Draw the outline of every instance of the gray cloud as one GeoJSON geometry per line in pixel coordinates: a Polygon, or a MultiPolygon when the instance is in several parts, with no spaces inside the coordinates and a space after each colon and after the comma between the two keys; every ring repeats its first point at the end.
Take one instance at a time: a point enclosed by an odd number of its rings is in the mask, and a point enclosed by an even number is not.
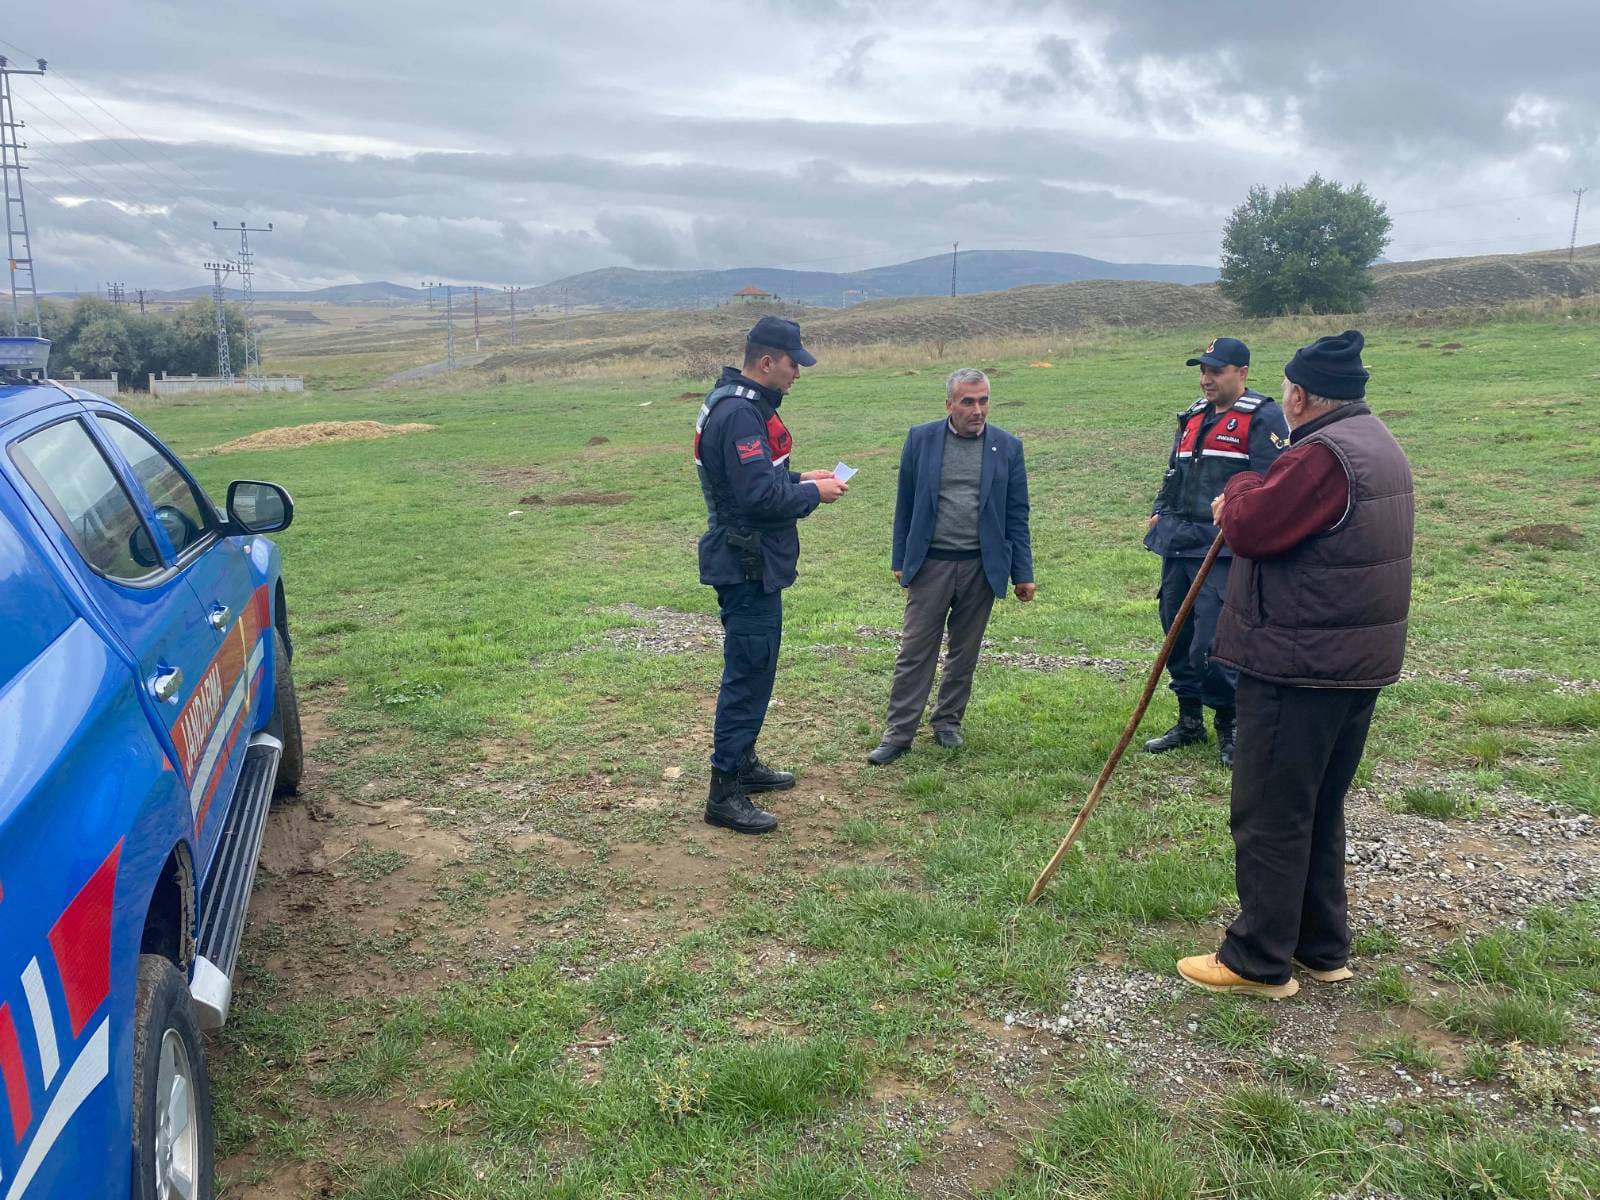
{"type": "Polygon", "coordinates": [[[929,254],[949,245],[1062,249],[1122,260],[1214,261],[1221,222],[1251,184],[1299,181],[1314,172],[1367,185],[1397,213],[1397,255],[1527,249],[1564,242],[1573,185],[1600,182],[1600,91],[1590,59],[1600,36],[1600,5],[1557,0],[1511,18],[1486,0],[1409,4],[1403,16],[1365,0],[1333,10],[1221,0],[1200,13],[1173,0],[1029,0],[998,7],[962,1],[834,0],[815,5],[699,0],[647,9],[619,0],[569,6],[486,0],[469,20],[421,0],[371,6],[291,0],[240,16],[193,0],[86,0],[35,7],[3,32],[54,64],[43,82],[17,80],[18,109],[30,122],[30,203],[41,284],[56,290],[117,277],[151,287],[201,283],[200,261],[226,251],[210,220],[276,222],[260,246],[264,285],[293,286],[382,277],[528,284],[595,267],[785,265],[845,269],[929,254]]]}

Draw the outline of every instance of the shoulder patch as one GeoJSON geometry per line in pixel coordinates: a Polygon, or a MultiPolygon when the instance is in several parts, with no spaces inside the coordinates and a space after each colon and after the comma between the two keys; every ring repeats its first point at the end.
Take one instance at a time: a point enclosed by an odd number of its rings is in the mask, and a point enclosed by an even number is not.
{"type": "Polygon", "coordinates": [[[1254,412],[1266,401],[1267,397],[1246,395],[1237,400],[1232,407],[1236,410],[1242,412],[1254,412]]]}
{"type": "Polygon", "coordinates": [[[750,461],[764,457],[761,441],[758,437],[747,440],[736,441],[736,451],[741,462],[750,461]]]}
{"type": "Polygon", "coordinates": [[[1208,406],[1208,401],[1202,396],[1189,407],[1177,414],[1180,419],[1190,416],[1200,411],[1208,406]]]}

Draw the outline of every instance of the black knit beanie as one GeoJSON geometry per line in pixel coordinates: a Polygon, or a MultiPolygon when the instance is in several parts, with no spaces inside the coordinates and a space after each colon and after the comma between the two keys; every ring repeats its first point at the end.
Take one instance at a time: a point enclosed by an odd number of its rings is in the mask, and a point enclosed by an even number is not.
{"type": "Polygon", "coordinates": [[[1338,335],[1323,337],[1297,351],[1285,368],[1285,377],[1313,395],[1335,400],[1358,400],[1363,398],[1369,373],[1362,365],[1360,358],[1365,339],[1359,330],[1347,330],[1338,335]]]}

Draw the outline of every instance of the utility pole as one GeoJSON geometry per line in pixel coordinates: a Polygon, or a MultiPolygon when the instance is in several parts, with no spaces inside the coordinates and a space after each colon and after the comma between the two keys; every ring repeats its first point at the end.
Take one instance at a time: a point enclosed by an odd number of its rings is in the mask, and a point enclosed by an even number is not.
{"type": "Polygon", "coordinates": [[[477,352],[481,349],[479,316],[479,295],[481,288],[474,285],[471,289],[473,306],[474,351],[477,352]]]}
{"type": "Polygon", "coordinates": [[[518,333],[516,321],[516,297],[522,288],[514,286],[507,286],[502,289],[507,295],[510,317],[510,343],[513,347],[519,344],[518,333]]]}
{"type": "Polygon", "coordinates": [[[434,297],[433,290],[436,285],[428,282],[423,282],[418,285],[423,288],[426,293],[428,309],[432,311],[434,307],[434,297]]]}
{"type": "Polygon", "coordinates": [[[141,316],[146,314],[146,303],[145,301],[146,291],[145,287],[136,289],[139,306],[141,316]]]}
{"type": "Polygon", "coordinates": [[[1588,187],[1578,187],[1574,192],[1576,199],[1571,237],[1569,243],[1569,263],[1573,260],[1575,250],[1582,196],[1588,187]]]}
{"type": "Polygon", "coordinates": [[[435,282],[422,285],[431,291],[435,288],[443,288],[445,293],[447,326],[446,353],[446,366],[449,371],[455,369],[456,364],[454,351],[453,324],[452,287],[447,284],[435,282]]]}
{"type": "Polygon", "coordinates": [[[205,267],[213,271],[214,277],[213,297],[217,345],[218,375],[223,385],[230,385],[235,381],[232,370],[225,310],[224,276],[238,269],[235,263],[224,261],[204,263],[205,267]]]}
{"type": "Polygon", "coordinates": [[[957,262],[958,258],[959,242],[953,242],[951,274],[951,289],[950,294],[952,299],[956,298],[957,290],[957,262]]]}
{"type": "Polygon", "coordinates": [[[15,118],[10,80],[13,75],[44,75],[47,61],[37,58],[37,69],[10,68],[6,57],[0,54],[0,175],[4,175],[4,192],[13,336],[21,336],[23,327],[31,324],[35,336],[42,337],[42,325],[35,280],[23,187],[23,172],[28,168],[21,163],[21,151],[27,149],[27,144],[19,140],[18,132],[26,125],[15,118]]]}
{"type": "Polygon", "coordinates": [[[106,282],[106,294],[111,303],[115,305],[120,305],[124,302],[125,292],[125,285],[120,282],[106,282]]]}
{"type": "MultiPolygon", "coordinates": [[[[269,222],[266,227],[250,227],[242,220],[238,225],[240,248],[237,269],[240,275],[245,323],[244,337],[245,347],[245,375],[251,387],[259,390],[262,384],[253,290],[253,254],[250,248],[248,236],[251,232],[262,233],[273,231],[273,224],[269,222]]],[[[220,231],[225,228],[214,220],[212,229],[220,231]]]]}

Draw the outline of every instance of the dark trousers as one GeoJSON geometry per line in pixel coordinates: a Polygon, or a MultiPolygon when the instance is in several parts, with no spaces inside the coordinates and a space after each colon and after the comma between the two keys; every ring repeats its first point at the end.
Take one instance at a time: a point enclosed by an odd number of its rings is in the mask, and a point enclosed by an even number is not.
{"type": "Polygon", "coordinates": [[[759,737],[773,690],[781,642],[782,624],[782,591],[766,592],[759,581],[716,586],[724,635],[724,667],[717,701],[712,766],[725,772],[736,772],[759,737]]]}
{"type": "MultiPolygon", "coordinates": [[[[1181,699],[1200,700],[1204,705],[1215,708],[1233,707],[1237,672],[1210,660],[1210,651],[1227,588],[1231,557],[1217,558],[1174,645],[1168,662],[1171,689],[1181,699]]],[[[1164,634],[1169,630],[1203,560],[1198,558],[1163,557],[1159,599],[1159,612],[1164,634]]]]}
{"type": "Polygon", "coordinates": [[[1244,674],[1237,686],[1238,744],[1233,766],[1230,826],[1236,848],[1236,882],[1242,912],[1228,930],[1218,955],[1223,963],[1246,979],[1275,984],[1289,980],[1291,956],[1314,969],[1332,969],[1345,964],[1349,951],[1345,867],[1344,799],[1362,756],[1378,693],[1377,689],[1319,689],[1277,685],[1244,674]]]}
{"type": "Polygon", "coordinates": [[[930,723],[933,729],[959,730],[968,703],[982,639],[996,597],[987,580],[980,559],[954,561],[927,559],[907,588],[903,635],[892,681],[884,743],[900,746],[912,743],[929,696],[940,649],[948,627],[949,643],[937,701],[930,723]]]}

